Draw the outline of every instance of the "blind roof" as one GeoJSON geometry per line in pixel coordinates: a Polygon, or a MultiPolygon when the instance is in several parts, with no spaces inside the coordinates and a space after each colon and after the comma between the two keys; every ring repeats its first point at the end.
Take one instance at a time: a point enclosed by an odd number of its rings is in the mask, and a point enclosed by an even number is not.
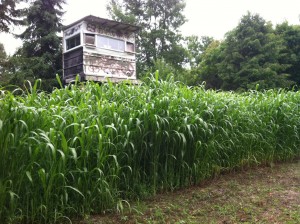
{"type": "Polygon", "coordinates": [[[129,24],[115,21],[98,17],[91,15],[89,15],[69,25],[65,26],[64,27],[63,29],[65,30],[83,21],[87,21],[87,22],[99,24],[99,25],[104,26],[110,29],[119,30],[130,32],[136,32],[141,28],[138,26],[129,24]]]}

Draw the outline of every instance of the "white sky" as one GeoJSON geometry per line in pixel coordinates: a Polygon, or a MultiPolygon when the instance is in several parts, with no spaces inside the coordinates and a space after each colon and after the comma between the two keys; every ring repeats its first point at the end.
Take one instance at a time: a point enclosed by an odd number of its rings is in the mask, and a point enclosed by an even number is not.
{"type": "MultiPolygon", "coordinates": [[[[287,21],[291,24],[300,24],[299,18],[300,12],[300,1],[298,0],[248,0],[186,0],[186,6],[184,14],[188,20],[181,29],[184,36],[192,35],[205,36],[211,36],[217,39],[222,39],[225,33],[236,27],[241,17],[247,13],[247,11],[260,14],[265,20],[270,21],[275,25],[282,22],[287,21]]],[[[108,18],[106,7],[107,0],[67,0],[67,3],[64,7],[65,12],[63,19],[63,24],[67,25],[85,16],[90,15],[106,18],[108,18]]],[[[20,41],[15,39],[8,35],[0,34],[0,42],[3,43],[8,54],[13,54],[16,48],[21,45],[20,41]]]]}

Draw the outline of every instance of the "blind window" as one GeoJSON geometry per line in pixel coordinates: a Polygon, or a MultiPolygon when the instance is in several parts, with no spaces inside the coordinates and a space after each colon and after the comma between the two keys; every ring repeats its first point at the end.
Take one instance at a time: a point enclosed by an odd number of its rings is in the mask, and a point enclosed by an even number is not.
{"type": "Polygon", "coordinates": [[[70,38],[66,40],[66,46],[67,50],[68,50],[80,45],[80,35],[76,35],[76,36],[70,38]]]}
{"type": "Polygon", "coordinates": [[[85,34],[85,43],[89,45],[95,45],[95,35],[93,34],[85,34]]]}
{"type": "Polygon", "coordinates": [[[99,36],[97,37],[98,47],[103,48],[115,50],[121,51],[125,51],[125,42],[122,40],[120,40],[108,37],[103,36],[99,36]]]}

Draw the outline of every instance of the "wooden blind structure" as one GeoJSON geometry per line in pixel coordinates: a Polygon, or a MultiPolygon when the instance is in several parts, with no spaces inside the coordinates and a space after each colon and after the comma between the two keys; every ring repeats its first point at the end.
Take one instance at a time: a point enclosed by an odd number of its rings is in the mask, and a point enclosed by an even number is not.
{"type": "Polygon", "coordinates": [[[93,80],[94,81],[105,82],[108,78],[113,82],[119,82],[125,80],[130,80],[134,83],[138,82],[136,74],[136,68],[135,35],[139,31],[140,27],[128,24],[110,20],[90,15],[83,18],[69,25],[64,27],[63,34],[63,78],[65,83],[69,83],[75,80],[77,75],[79,75],[81,81],[93,80]]]}

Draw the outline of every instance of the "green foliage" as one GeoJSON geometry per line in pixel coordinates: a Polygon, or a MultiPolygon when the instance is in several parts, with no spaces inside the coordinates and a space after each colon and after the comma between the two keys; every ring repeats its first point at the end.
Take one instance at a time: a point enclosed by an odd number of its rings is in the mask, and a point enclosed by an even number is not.
{"type": "Polygon", "coordinates": [[[288,78],[293,81],[299,86],[300,86],[300,36],[300,26],[298,25],[290,25],[286,22],[283,23],[276,26],[275,33],[280,36],[283,40],[283,43],[284,47],[281,52],[280,63],[289,65],[288,66],[288,68],[284,71],[291,76],[288,78]]]}
{"type": "Polygon", "coordinates": [[[185,18],[183,14],[183,9],[185,8],[185,4],[183,0],[167,0],[163,1],[145,0],[111,0],[107,7],[112,18],[118,21],[136,24],[141,26],[141,30],[138,34],[137,39],[137,48],[138,52],[137,57],[137,70],[138,74],[143,74],[154,66],[154,62],[163,58],[167,63],[175,67],[175,69],[181,68],[182,64],[185,59],[185,50],[180,43],[183,39],[179,32],[179,28],[185,23],[185,18]]]}
{"type": "Polygon", "coordinates": [[[299,147],[300,141],[300,112],[299,108],[300,92],[287,92],[283,90],[255,91],[238,94],[227,92],[205,91],[203,87],[190,88],[171,81],[160,81],[156,72],[156,79],[149,78],[147,85],[135,86],[127,83],[114,85],[110,83],[100,85],[89,82],[56,89],[50,94],[37,91],[39,84],[38,80],[33,86],[28,81],[24,92],[17,90],[11,92],[0,89],[0,223],[62,223],[72,217],[82,216],[110,209],[122,209],[124,200],[154,194],[159,191],[170,190],[198,183],[204,179],[217,175],[221,172],[242,167],[288,160],[300,155],[299,147]]]}
{"type": "Polygon", "coordinates": [[[157,73],[158,75],[158,79],[161,80],[169,81],[173,80],[181,82],[188,85],[192,84],[195,82],[194,78],[191,74],[190,72],[181,68],[176,69],[175,67],[166,62],[166,61],[163,57],[162,59],[158,59],[154,61],[153,60],[153,65],[150,71],[144,74],[141,74],[142,80],[143,81],[147,83],[149,78],[152,74],[157,73]]]}
{"type": "Polygon", "coordinates": [[[285,42],[281,35],[277,35],[273,28],[271,23],[266,22],[263,18],[256,14],[252,14],[248,12],[248,14],[242,17],[241,21],[235,29],[227,33],[225,40],[212,50],[208,48],[208,51],[204,53],[204,58],[199,65],[200,73],[200,80],[206,81],[210,87],[219,88],[226,90],[241,90],[256,89],[259,85],[259,89],[284,88],[290,88],[295,84],[294,80],[290,78],[290,67],[291,60],[285,59],[286,53],[286,49],[285,42]]]}
{"type": "Polygon", "coordinates": [[[1,42],[0,44],[0,86],[2,86],[8,83],[8,80],[6,68],[7,67],[8,59],[7,55],[5,51],[4,46],[1,42]]]}
{"type": "Polygon", "coordinates": [[[4,66],[6,59],[7,61],[7,56],[5,51],[4,46],[1,42],[0,44],[0,85],[3,81],[4,66]]]}
{"type": "Polygon", "coordinates": [[[187,62],[191,67],[192,69],[198,66],[199,64],[202,60],[202,56],[207,49],[214,40],[212,37],[204,36],[200,37],[200,38],[197,36],[192,35],[194,36],[189,36],[185,38],[186,43],[187,47],[187,62]]]}
{"type": "Polygon", "coordinates": [[[25,31],[17,37],[23,39],[23,45],[14,56],[12,66],[13,66],[12,70],[15,70],[13,80],[17,80],[24,81],[23,76],[25,79],[34,80],[38,78],[43,79],[45,84],[43,87],[46,90],[51,91],[53,87],[52,85],[56,74],[61,74],[62,68],[62,54],[61,37],[58,36],[58,32],[62,31],[61,16],[63,15],[62,6],[65,1],[63,0],[35,0],[29,5],[27,16],[25,21],[28,25],[25,31]]]}
{"type": "Polygon", "coordinates": [[[247,15],[243,16],[237,28],[227,34],[225,41],[221,44],[225,45],[222,54],[223,59],[219,65],[219,75],[223,81],[221,89],[230,90],[245,89],[243,90],[251,89],[258,84],[264,89],[279,87],[290,87],[292,83],[290,82],[283,82],[285,78],[284,72],[287,65],[281,64],[278,61],[282,47],[282,41],[279,37],[275,35],[272,28],[272,24],[268,23],[258,15],[253,15],[249,13],[247,15]]]}
{"type": "Polygon", "coordinates": [[[10,26],[13,25],[25,25],[23,20],[22,19],[24,16],[26,12],[26,10],[24,9],[20,9],[17,7],[20,2],[24,2],[27,0],[1,0],[0,3],[0,32],[10,32],[10,26]]]}
{"type": "Polygon", "coordinates": [[[7,57],[7,55],[5,51],[4,45],[1,43],[0,44],[0,60],[2,61],[6,59],[7,57]]]}
{"type": "Polygon", "coordinates": [[[205,82],[205,87],[207,88],[220,89],[222,85],[223,81],[222,80],[219,76],[218,63],[222,62],[221,53],[222,50],[220,41],[212,41],[201,55],[201,61],[196,69],[198,76],[196,79],[196,84],[198,84],[202,82],[205,82]]]}
{"type": "Polygon", "coordinates": [[[167,63],[166,63],[164,59],[158,59],[152,63],[154,64],[152,69],[153,69],[151,73],[156,73],[154,72],[159,71],[159,78],[163,80],[168,80],[168,77],[173,76],[176,72],[176,70],[172,66],[167,63]]]}

